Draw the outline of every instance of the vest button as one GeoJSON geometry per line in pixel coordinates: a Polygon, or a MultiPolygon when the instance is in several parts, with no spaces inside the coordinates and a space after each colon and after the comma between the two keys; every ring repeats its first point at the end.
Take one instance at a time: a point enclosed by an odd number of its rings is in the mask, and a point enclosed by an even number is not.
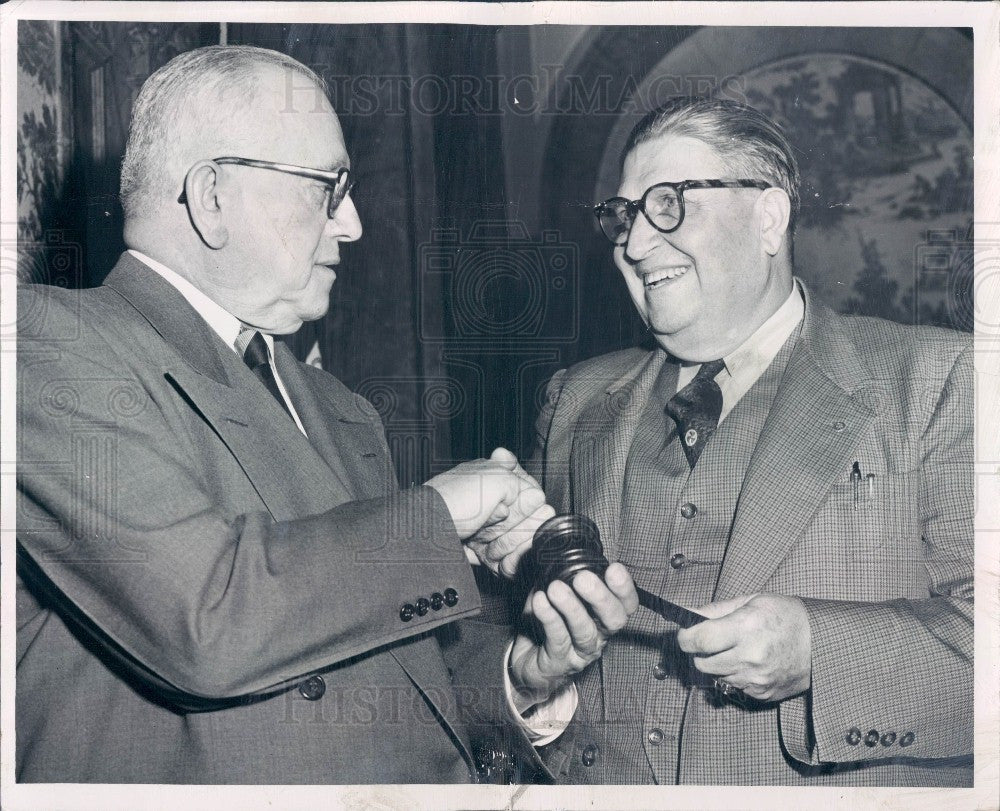
{"type": "Polygon", "coordinates": [[[697,514],[698,510],[696,506],[692,503],[686,503],[681,506],[680,511],[681,515],[686,519],[692,519],[697,514]]]}
{"type": "Polygon", "coordinates": [[[591,767],[595,763],[598,749],[595,745],[589,744],[582,750],[581,761],[585,767],[591,767]]]}
{"type": "Polygon", "coordinates": [[[662,730],[658,728],[652,728],[647,735],[647,739],[650,744],[657,745],[661,744],[664,738],[664,734],[662,730]]]}
{"type": "Polygon", "coordinates": [[[686,564],[687,560],[685,555],[679,553],[673,555],[670,559],[670,566],[675,569],[679,569],[683,568],[686,564]]]}
{"type": "Polygon", "coordinates": [[[652,672],[653,677],[658,680],[664,680],[668,673],[666,669],[662,665],[658,663],[653,667],[652,672]]]}

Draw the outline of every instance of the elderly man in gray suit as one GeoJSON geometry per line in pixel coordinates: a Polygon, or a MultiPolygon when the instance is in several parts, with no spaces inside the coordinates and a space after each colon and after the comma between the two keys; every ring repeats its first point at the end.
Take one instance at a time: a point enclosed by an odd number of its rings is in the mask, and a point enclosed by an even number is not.
{"type": "MultiPolygon", "coordinates": [[[[553,514],[537,484],[503,448],[407,490],[398,490],[378,414],[329,374],[297,361],[274,337],[326,313],[342,245],[362,236],[351,195],[351,169],[339,123],[314,72],[282,54],[248,47],[210,47],[181,55],[148,79],[135,103],[121,181],[127,251],[100,288],[81,291],[25,286],[19,294],[18,513],[16,777],[23,782],[260,783],[461,782],[476,777],[472,744],[451,683],[475,657],[458,657],[449,671],[435,631],[481,609],[466,550],[490,568],[508,573],[537,524],[553,514]]],[[[499,687],[502,645],[491,654],[499,687]]]]}
{"type": "Polygon", "coordinates": [[[595,208],[626,286],[655,343],[653,349],[629,349],[579,364],[554,376],[538,426],[539,451],[533,465],[554,508],[586,514],[598,525],[610,561],[605,584],[588,572],[532,595],[530,609],[550,640],[580,639],[543,660],[525,639],[514,643],[509,669],[514,701],[548,778],[570,782],[832,785],[971,785],[973,710],[973,423],[972,342],[965,334],[836,314],[817,303],[793,273],[792,237],[798,206],[799,177],[791,147],[774,123],[749,106],[720,100],[676,99],[645,116],[627,142],[618,194],[595,208]],[[641,587],[710,617],[685,629],[635,605],[627,574],[641,587]],[[625,630],[610,639],[605,619],[633,612],[625,630]],[[550,682],[537,690],[541,670],[550,682]]]}

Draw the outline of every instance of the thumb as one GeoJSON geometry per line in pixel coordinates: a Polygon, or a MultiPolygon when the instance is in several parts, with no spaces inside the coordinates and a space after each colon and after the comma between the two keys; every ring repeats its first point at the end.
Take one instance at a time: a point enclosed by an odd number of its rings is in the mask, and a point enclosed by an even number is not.
{"type": "Polygon", "coordinates": [[[726,600],[710,603],[695,609],[695,611],[711,619],[717,619],[728,615],[740,608],[756,596],[755,594],[747,594],[726,600]]]}
{"type": "Polygon", "coordinates": [[[502,447],[498,447],[491,453],[490,460],[498,462],[511,471],[518,465],[517,457],[510,451],[502,447]]]}

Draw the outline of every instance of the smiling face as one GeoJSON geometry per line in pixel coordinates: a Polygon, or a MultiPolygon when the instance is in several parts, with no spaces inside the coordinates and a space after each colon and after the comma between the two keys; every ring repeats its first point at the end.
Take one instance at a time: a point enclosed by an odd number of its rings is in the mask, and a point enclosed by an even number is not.
{"type": "MultiPolygon", "coordinates": [[[[760,201],[763,194],[784,194],[776,189],[766,193],[753,189],[703,189],[684,192],[685,217],[679,229],[667,235],[654,229],[641,213],[636,216],[627,243],[614,249],[614,260],[624,278],[633,302],[659,344],[678,359],[698,362],[720,358],[737,348],[784,302],[791,290],[791,269],[784,250],[775,250],[773,211],[760,201]]],[[[736,179],[721,158],[705,142],[686,136],[666,134],[637,145],[626,158],[617,195],[638,200],[648,187],[658,183],[708,179],[736,179]]]]}
{"type": "MultiPolygon", "coordinates": [[[[305,321],[321,318],[329,307],[330,293],[336,274],[333,268],[340,262],[340,243],[357,240],[363,230],[350,195],[341,203],[334,218],[328,218],[326,201],[329,191],[324,183],[272,170],[234,165],[220,166],[220,185],[230,212],[226,218],[228,241],[213,270],[215,291],[225,299],[219,302],[243,322],[272,333],[292,333],[305,321]]],[[[350,165],[339,123],[323,92],[316,87],[316,95],[302,93],[301,79],[296,79],[296,96],[287,95],[281,69],[265,69],[258,92],[245,117],[245,137],[232,154],[328,171],[350,165]]]]}

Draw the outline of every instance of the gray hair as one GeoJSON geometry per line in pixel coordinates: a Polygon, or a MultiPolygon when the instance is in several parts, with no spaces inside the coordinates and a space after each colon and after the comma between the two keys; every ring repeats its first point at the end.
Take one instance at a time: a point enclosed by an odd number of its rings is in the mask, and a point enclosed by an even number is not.
{"type": "MultiPolygon", "coordinates": [[[[120,199],[126,218],[140,210],[146,200],[155,201],[159,195],[180,193],[176,177],[170,177],[192,134],[198,135],[206,150],[226,138],[233,125],[233,117],[238,110],[246,108],[255,98],[260,82],[259,68],[269,66],[284,67],[308,79],[325,93],[326,83],[310,68],[282,53],[252,46],[208,46],[180,54],[155,72],[145,81],[133,105],[128,140],[121,170],[120,199]]],[[[217,157],[207,154],[198,157],[217,157]]]]}
{"type": "Polygon", "coordinates": [[[788,233],[793,233],[800,207],[800,178],[798,166],[789,143],[779,126],[753,107],[730,100],[695,97],[675,97],[645,115],[632,131],[622,154],[622,163],[638,145],[667,134],[690,137],[700,141],[712,148],[733,174],[734,178],[763,179],[784,190],[792,201],[788,233]]]}

